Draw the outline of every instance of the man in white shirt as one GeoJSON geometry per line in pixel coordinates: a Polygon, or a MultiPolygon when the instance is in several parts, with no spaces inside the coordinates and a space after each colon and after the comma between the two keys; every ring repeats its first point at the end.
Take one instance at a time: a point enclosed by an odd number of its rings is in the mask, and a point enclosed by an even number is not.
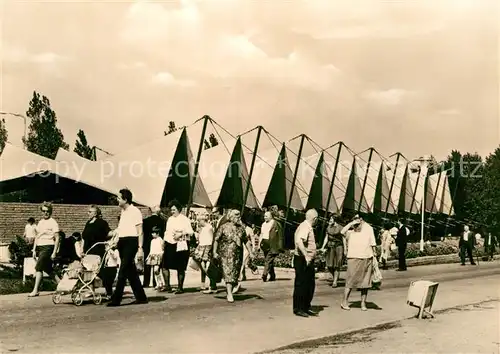
{"type": "Polygon", "coordinates": [[[135,262],[136,254],[139,258],[144,257],[143,248],[143,230],[142,226],[143,220],[140,210],[132,204],[132,192],[127,189],[121,189],[117,197],[121,212],[117,233],[118,241],[117,247],[120,255],[120,265],[116,287],[108,306],[119,306],[123,297],[124,288],[127,280],[128,280],[134,294],[136,304],[146,304],[148,300],[143,287],[141,283],[135,262]]]}
{"type": "Polygon", "coordinates": [[[293,311],[296,316],[302,317],[317,316],[316,312],[312,311],[311,304],[314,295],[315,287],[315,277],[314,260],[316,256],[316,242],[313,228],[317,221],[318,215],[317,210],[311,209],[306,212],[306,220],[299,225],[295,233],[295,242],[294,259],[295,277],[293,297],[293,311]]]}
{"type": "Polygon", "coordinates": [[[465,225],[464,227],[464,231],[461,236],[459,243],[461,263],[462,266],[465,266],[465,260],[467,255],[470,261],[471,265],[475,265],[472,252],[474,247],[475,241],[474,234],[470,230],[469,226],[465,225]]]}

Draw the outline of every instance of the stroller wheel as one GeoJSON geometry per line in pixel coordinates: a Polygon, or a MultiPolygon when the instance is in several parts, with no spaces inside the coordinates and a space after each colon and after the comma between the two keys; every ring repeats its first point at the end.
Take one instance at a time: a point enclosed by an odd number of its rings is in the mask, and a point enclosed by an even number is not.
{"type": "Polygon", "coordinates": [[[54,304],[58,304],[61,303],[62,299],[62,295],[59,293],[54,293],[52,296],[52,300],[54,304]]]}
{"type": "Polygon", "coordinates": [[[80,293],[76,292],[77,293],[72,294],[72,300],[75,305],[78,306],[82,305],[83,301],[83,297],[80,293]]]}
{"type": "Polygon", "coordinates": [[[94,304],[97,305],[101,304],[102,300],[102,298],[101,294],[94,294],[93,299],[94,304]]]}

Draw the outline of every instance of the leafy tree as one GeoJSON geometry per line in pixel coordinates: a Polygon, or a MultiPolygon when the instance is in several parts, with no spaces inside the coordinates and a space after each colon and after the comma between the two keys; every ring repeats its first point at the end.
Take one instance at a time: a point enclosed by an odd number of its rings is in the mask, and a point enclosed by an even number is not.
{"type": "Polygon", "coordinates": [[[6,128],[5,119],[1,119],[0,122],[0,155],[2,153],[8,139],[8,133],[6,128]]]}
{"type": "Polygon", "coordinates": [[[57,119],[56,114],[51,107],[49,99],[45,96],[42,96],[34,90],[33,96],[29,104],[29,108],[26,113],[30,120],[29,130],[27,138],[23,138],[23,142],[27,150],[54,160],[59,148],[68,150],[69,146],[64,140],[64,135],[57,126],[57,119]]]}
{"type": "Polygon", "coordinates": [[[89,160],[94,160],[94,152],[92,147],[88,145],[88,142],[85,134],[83,130],[80,129],[77,135],[77,139],[75,143],[75,145],[74,152],[80,156],[89,160]]]}
{"type": "Polygon", "coordinates": [[[474,218],[477,214],[477,209],[481,203],[478,192],[481,188],[484,170],[481,156],[467,153],[463,155],[458,151],[454,150],[445,163],[445,168],[451,170],[448,177],[450,190],[451,195],[453,199],[453,205],[457,218],[461,220],[474,218]]]}

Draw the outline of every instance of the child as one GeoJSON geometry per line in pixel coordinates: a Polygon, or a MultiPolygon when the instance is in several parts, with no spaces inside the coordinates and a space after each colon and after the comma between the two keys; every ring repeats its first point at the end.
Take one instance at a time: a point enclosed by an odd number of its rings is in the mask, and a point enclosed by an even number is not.
{"type": "Polygon", "coordinates": [[[200,268],[201,272],[201,290],[208,294],[209,293],[213,293],[216,289],[216,285],[212,280],[210,288],[207,288],[205,284],[206,282],[206,273],[208,269],[210,259],[212,258],[212,252],[214,237],[214,231],[212,226],[209,222],[207,214],[202,214],[199,218],[199,225],[200,227],[199,232],[197,235],[198,245],[194,253],[193,260],[197,263],[200,268]]]}
{"type": "Polygon", "coordinates": [[[29,217],[28,222],[25,226],[24,237],[28,245],[31,247],[33,246],[37,234],[35,220],[33,217],[29,217]]]}
{"type": "Polygon", "coordinates": [[[106,243],[106,251],[104,264],[99,275],[103,282],[103,286],[105,287],[107,300],[108,298],[109,300],[113,292],[113,286],[116,276],[118,268],[119,255],[117,249],[112,249],[110,245],[106,243]]]}
{"type": "Polygon", "coordinates": [[[162,289],[165,285],[162,274],[161,270],[161,266],[163,257],[164,247],[164,242],[160,235],[160,228],[155,225],[152,229],[152,239],[150,248],[150,252],[146,260],[146,264],[153,267],[153,273],[155,277],[156,281],[156,290],[162,289]]]}

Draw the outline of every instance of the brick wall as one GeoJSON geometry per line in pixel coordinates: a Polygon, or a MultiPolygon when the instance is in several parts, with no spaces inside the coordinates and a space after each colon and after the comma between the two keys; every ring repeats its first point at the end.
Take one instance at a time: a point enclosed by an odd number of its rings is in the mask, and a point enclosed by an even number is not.
{"type": "MultiPolygon", "coordinates": [[[[22,236],[24,233],[24,228],[27,222],[28,218],[32,217],[38,221],[41,217],[40,204],[26,203],[0,203],[0,241],[9,242],[17,235],[22,236]]],[[[82,232],[85,224],[88,219],[88,205],[58,204],[53,204],[53,217],[58,223],[60,227],[66,234],[70,234],[74,232],[82,232]]],[[[109,224],[111,228],[116,228],[120,211],[119,206],[99,206],[102,212],[103,217],[109,224]]],[[[143,217],[147,216],[147,208],[140,207],[143,217]]]]}

